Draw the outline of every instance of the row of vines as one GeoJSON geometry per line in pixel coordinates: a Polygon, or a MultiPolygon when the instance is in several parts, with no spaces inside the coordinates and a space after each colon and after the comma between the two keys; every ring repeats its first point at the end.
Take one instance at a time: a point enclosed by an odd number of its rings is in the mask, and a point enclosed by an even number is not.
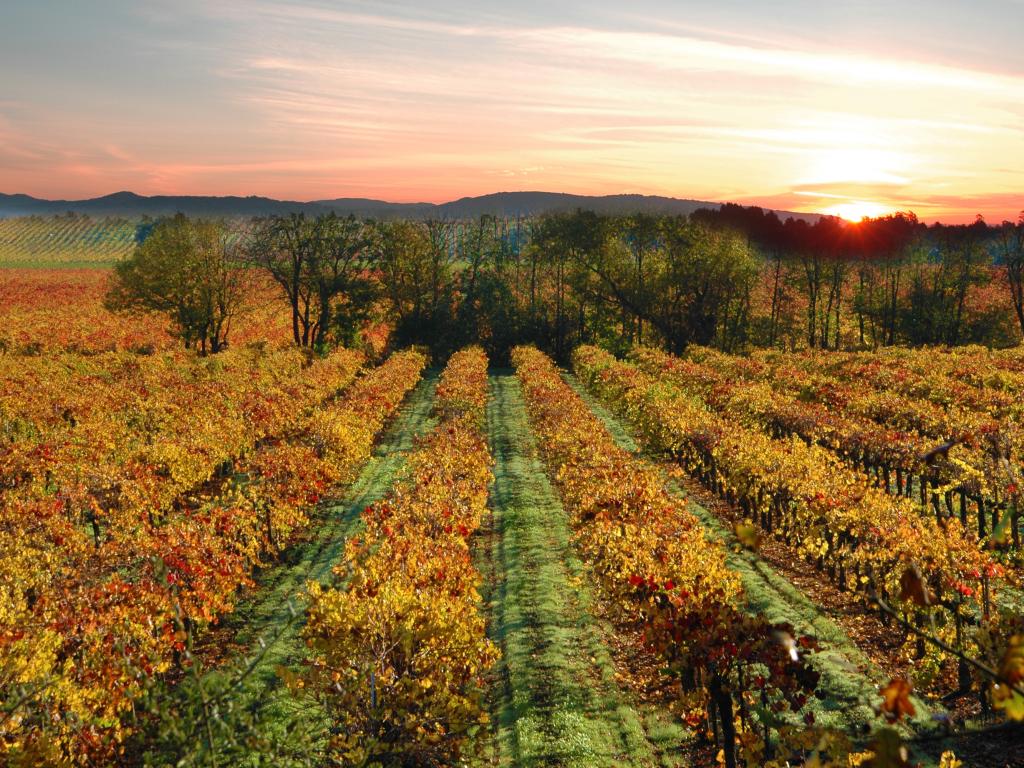
{"type": "Polygon", "coordinates": [[[698,394],[708,405],[778,437],[792,435],[830,449],[871,476],[878,486],[892,493],[916,498],[938,517],[956,515],[982,538],[992,533],[1020,548],[1021,459],[1024,436],[1019,423],[1018,373],[995,366],[1014,364],[1015,357],[1003,353],[985,354],[979,352],[936,356],[934,370],[916,367],[907,353],[880,355],[870,362],[853,355],[819,356],[817,364],[797,355],[787,359],[762,354],[746,360],[703,349],[692,351],[687,359],[678,359],[650,349],[638,349],[634,357],[647,372],[670,376],[683,388],[698,394]],[[991,371],[990,375],[969,375],[967,371],[991,371]]]}
{"type": "Polygon", "coordinates": [[[76,358],[2,358],[9,387],[0,402],[4,438],[0,498],[0,605],[0,690],[3,696],[0,742],[5,760],[35,764],[113,760],[146,715],[135,707],[149,680],[182,675],[196,637],[233,608],[241,589],[250,585],[254,569],[273,560],[294,535],[309,524],[308,509],[336,485],[349,482],[369,456],[375,436],[419,379],[427,360],[418,352],[402,352],[361,376],[362,357],[342,349],[319,361],[294,350],[237,349],[212,359],[108,356],[76,358]]]}
{"type": "MultiPolygon", "coordinates": [[[[167,318],[159,314],[140,314],[128,318],[107,309],[103,302],[111,281],[108,270],[60,268],[55,269],[2,267],[0,271],[0,354],[19,354],[41,356],[66,352],[84,355],[125,351],[145,354],[177,348],[182,344],[171,333],[167,318]]],[[[252,301],[232,322],[230,343],[236,346],[251,344],[279,344],[290,339],[291,331],[286,313],[270,281],[255,273],[245,275],[247,294],[252,301]]]]}
{"type": "Polygon", "coordinates": [[[771,624],[745,611],[738,576],[727,569],[722,548],[706,539],[700,524],[680,500],[665,491],[661,476],[654,467],[619,448],[597,418],[563,380],[553,362],[534,348],[518,348],[512,355],[542,453],[561,490],[562,499],[575,524],[577,546],[597,579],[600,593],[621,625],[641,631],[646,646],[679,682],[679,714],[698,731],[715,734],[727,766],[735,766],[741,754],[746,765],[801,755],[808,745],[803,727],[814,722],[811,714],[797,718],[816,689],[818,674],[806,661],[817,645],[811,637],[797,637],[792,626],[771,624]]]}
{"type": "Polygon", "coordinates": [[[66,215],[62,216],[35,216],[0,219],[0,264],[31,264],[41,262],[54,265],[70,263],[93,263],[102,264],[120,260],[129,254],[135,245],[136,223],[122,218],[93,218],[85,216],[66,215]]]}
{"type": "MultiPolygon", "coordinates": [[[[1013,687],[1019,679],[1020,617],[997,611],[996,593],[1011,576],[991,551],[957,515],[922,513],[922,505],[885,480],[884,473],[869,474],[843,447],[842,417],[814,419],[821,411],[802,413],[803,399],[771,397],[761,389],[706,363],[672,358],[648,349],[634,352],[640,366],[619,360],[595,347],[580,347],[574,355],[575,371],[600,398],[632,422],[649,448],[669,454],[708,489],[742,510],[749,520],[738,532],[749,541],[756,540],[755,526],[781,540],[827,575],[841,589],[852,589],[906,624],[908,655],[922,667],[955,664],[960,693],[977,690],[983,708],[1003,709],[1016,719],[1022,698],[1013,687]],[[941,644],[927,644],[915,629],[932,633],[941,644]],[[981,660],[981,666],[970,664],[967,657],[981,660]]],[[[705,360],[718,354],[700,351],[696,354],[705,360]]]]}
{"type": "Polygon", "coordinates": [[[441,377],[436,396],[439,422],[409,457],[406,475],[383,500],[363,510],[364,533],[348,541],[344,561],[336,568],[339,584],[331,589],[312,585],[309,621],[305,631],[312,649],[311,686],[324,699],[336,725],[330,747],[334,760],[343,765],[454,765],[489,719],[483,694],[485,674],[498,658],[498,649],[487,636],[478,590],[480,576],[472,562],[469,539],[480,527],[487,503],[493,465],[484,434],[484,410],[488,394],[487,357],[478,347],[453,354],[441,377]]]}

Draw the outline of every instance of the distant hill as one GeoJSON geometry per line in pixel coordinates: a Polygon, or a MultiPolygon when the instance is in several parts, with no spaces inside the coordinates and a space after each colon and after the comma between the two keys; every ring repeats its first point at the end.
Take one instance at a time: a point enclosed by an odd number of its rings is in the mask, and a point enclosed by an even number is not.
{"type": "MultiPolygon", "coordinates": [[[[126,191],[87,200],[44,200],[21,194],[0,194],[0,218],[40,215],[57,215],[69,212],[94,216],[113,216],[131,218],[168,215],[181,212],[191,216],[242,217],[303,212],[314,215],[331,211],[371,218],[475,218],[484,214],[500,216],[530,216],[544,213],[580,209],[612,214],[624,214],[642,212],[665,214],[689,214],[700,208],[718,208],[718,203],[658,196],[630,195],[593,196],[546,192],[504,192],[465,198],[441,204],[423,203],[397,203],[361,198],[344,198],[306,202],[277,200],[265,197],[209,196],[142,196],[126,191]]],[[[816,220],[818,215],[779,211],[779,215],[816,220]]]]}
{"type": "Polygon", "coordinates": [[[339,199],[313,201],[307,204],[320,210],[333,211],[345,215],[352,214],[358,216],[372,218],[423,218],[442,215],[439,211],[440,206],[432,203],[396,203],[364,198],[337,198],[339,199]]]}
{"type": "Polygon", "coordinates": [[[581,209],[610,214],[620,214],[641,212],[667,214],[689,214],[701,208],[718,207],[717,203],[655,196],[629,195],[590,196],[545,192],[504,192],[475,197],[468,197],[438,206],[441,212],[451,217],[475,217],[485,214],[504,216],[527,215],[581,209]]]}
{"type": "Polygon", "coordinates": [[[144,197],[131,192],[118,192],[113,194],[91,199],[71,201],[65,200],[44,200],[24,195],[0,195],[0,217],[35,215],[52,215],[70,212],[100,217],[109,216],[132,218],[167,215],[180,212],[193,216],[254,216],[316,210],[323,212],[317,205],[302,202],[280,201],[262,197],[164,196],[144,197]]]}

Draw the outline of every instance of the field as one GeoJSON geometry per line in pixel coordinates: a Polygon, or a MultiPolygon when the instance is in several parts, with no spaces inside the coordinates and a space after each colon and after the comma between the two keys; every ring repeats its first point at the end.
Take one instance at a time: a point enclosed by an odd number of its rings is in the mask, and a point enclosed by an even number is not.
{"type": "MultiPolygon", "coordinates": [[[[138,352],[163,351],[178,347],[178,343],[168,332],[168,322],[155,314],[127,319],[103,308],[103,300],[109,281],[109,269],[21,267],[0,267],[0,349],[16,353],[71,352],[86,354],[121,351],[138,352]]],[[[287,314],[272,297],[274,292],[264,281],[254,278],[252,286],[256,299],[248,312],[241,318],[234,335],[240,344],[261,340],[273,343],[283,342],[289,335],[287,314]]]]}
{"type": "Polygon", "coordinates": [[[68,215],[63,216],[0,218],[0,263],[7,265],[60,267],[79,267],[102,266],[118,261],[130,253],[135,244],[136,222],[118,218],[96,218],[68,215]]]}
{"type": "Polygon", "coordinates": [[[1006,716],[1020,703],[954,650],[1014,682],[1024,571],[1020,535],[1024,352],[981,349],[725,353],[693,344],[680,356],[639,344],[618,355],[581,343],[561,366],[534,346],[516,346],[508,368],[473,344],[443,359],[414,348],[299,350],[273,286],[251,275],[254,302],[233,331],[228,351],[205,357],[181,346],[160,316],[126,316],[103,309],[110,271],[80,266],[123,257],[129,239],[89,246],[89,230],[70,218],[64,234],[0,223],[22,250],[0,272],[0,762],[15,765],[316,765],[635,766],[911,764],[898,756],[901,742],[914,762],[951,767],[950,749],[971,765],[1024,765],[1024,738],[1006,716]]]}

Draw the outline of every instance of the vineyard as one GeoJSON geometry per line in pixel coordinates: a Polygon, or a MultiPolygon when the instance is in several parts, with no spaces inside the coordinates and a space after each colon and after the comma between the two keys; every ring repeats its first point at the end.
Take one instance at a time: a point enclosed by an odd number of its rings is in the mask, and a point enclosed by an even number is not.
{"type": "MultiPolygon", "coordinates": [[[[90,355],[100,352],[123,352],[146,353],[176,349],[180,345],[170,332],[166,319],[155,314],[125,318],[104,307],[103,298],[110,281],[109,272],[98,269],[0,268],[0,351],[24,354],[68,352],[90,355]]],[[[276,295],[264,279],[252,274],[248,288],[255,298],[247,311],[237,319],[234,337],[241,344],[260,342],[275,344],[287,339],[289,332],[287,315],[276,302],[276,295]]]]}
{"type": "Polygon", "coordinates": [[[1024,708],[1024,554],[1021,543],[1024,358],[1018,350],[757,351],[740,356],[693,344],[681,356],[637,344],[617,356],[595,345],[578,345],[562,366],[535,346],[514,347],[507,367],[475,344],[443,357],[386,340],[308,349],[296,346],[272,285],[248,274],[252,306],[238,321],[227,350],[205,355],[184,347],[159,315],[126,316],[103,305],[110,277],[99,269],[4,269],[0,381],[0,763],[14,765],[686,766],[1020,765],[1024,708]]]}
{"type": "Polygon", "coordinates": [[[623,3],[365,0],[0,3],[0,415],[0,768],[1024,768],[1024,28],[1024,0],[964,2],[623,3]]]}
{"type": "Polygon", "coordinates": [[[135,244],[136,222],[118,218],[95,218],[79,215],[37,216],[0,219],[0,264],[11,266],[36,266],[41,264],[52,267],[106,266],[129,255],[135,244]]]}

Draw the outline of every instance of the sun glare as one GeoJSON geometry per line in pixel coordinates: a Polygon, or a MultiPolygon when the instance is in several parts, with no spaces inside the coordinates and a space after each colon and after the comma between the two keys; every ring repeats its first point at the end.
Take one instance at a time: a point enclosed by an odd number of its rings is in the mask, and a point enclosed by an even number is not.
{"type": "Polygon", "coordinates": [[[825,209],[824,213],[842,218],[851,222],[859,222],[867,218],[875,218],[892,213],[892,209],[879,203],[859,201],[851,201],[838,204],[825,209]]]}

